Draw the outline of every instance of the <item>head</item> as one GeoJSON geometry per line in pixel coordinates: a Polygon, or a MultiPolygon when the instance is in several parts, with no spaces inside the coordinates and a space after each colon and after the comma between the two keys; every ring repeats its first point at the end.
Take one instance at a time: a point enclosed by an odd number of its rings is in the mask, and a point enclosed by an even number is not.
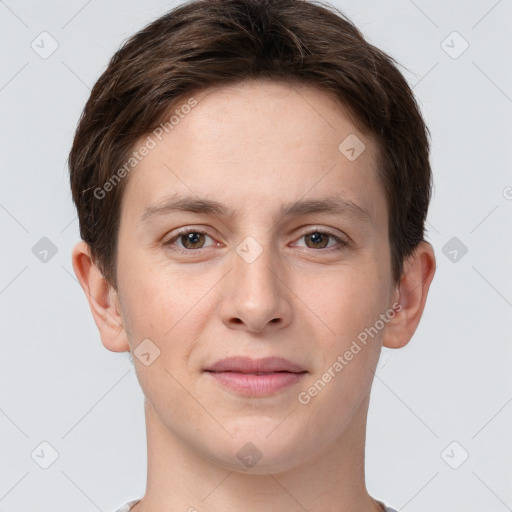
{"type": "Polygon", "coordinates": [[[78,211],[82,241],[73,250],[73,266],[86,293],[104,345],[112,351],[133,351],[137,374],[153,419],[194,450],[224,465],[246,471],[279,471],[315,456],[365,419],[373,374],[382,344],[396,349],[409,342],[419,322],[435,267],[433,248],[424,240],[424,226],[431,194],[428,132],[409,86],[391,58],[367,42],[341,12],[320,4],[295,0],[191,1],[162,16],[125,42],[96,83],[80,120],[69,157],[72,195],[78,211]],[[231,356],[282,357],[292,361],[304,371],[295,383],[265,395],[251,396],[227,387],[208,371],[219,360],[231,356]],[[244,467],[235,453],[250,441],[264,456],[255,467],[244,467]],[[284,429],[276,427],[291,410],[284,429]]]}

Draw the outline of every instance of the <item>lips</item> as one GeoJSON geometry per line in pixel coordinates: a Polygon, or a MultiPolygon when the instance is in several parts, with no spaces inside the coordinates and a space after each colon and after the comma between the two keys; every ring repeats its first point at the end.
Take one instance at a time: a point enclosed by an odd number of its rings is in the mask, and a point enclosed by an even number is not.
{"type": "Polygon", "coordinates": [[[280,372],[299,373],[307,372],[301,366],[284,358],[278,357],[270,357],[258,359],[253,359],[249,357],[231,357],[219,361],[205,369],[205,371],[218,373],[223,372],[234,372],[244,374],[250,374],[261,375],[280,372]]]}
{"type": "Polygon", "coordinates": [[[259,359],[253,359],[249,357],[232,357],[217,362],[205,369],[205,374],[209,376],[218,384],[232,393],[246,397],[266,397],[275,395],[298,384],[308,372],[299,365],[283,358],[275,357],[270,357],[259,359]]]}

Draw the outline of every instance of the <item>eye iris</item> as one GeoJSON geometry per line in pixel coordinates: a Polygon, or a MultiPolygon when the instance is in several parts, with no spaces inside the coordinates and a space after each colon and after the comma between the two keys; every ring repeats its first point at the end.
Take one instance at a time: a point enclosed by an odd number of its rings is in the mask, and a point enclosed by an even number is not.
{"type": "MultiPolygon", "coordinates": [[[[184,234],[180,236],[181,241],[184,247],[188,249],[193,249],[202,248],[204,245],[204,233],[198,232],[190,232],[184,234]]],[[[308,242],[311,241],[313,245],[312,244],[312,248],[324,248],[327,246],[330,235],[326,233],[319,232],[316,232],[304,235],[306,240],[306,245],[311,248],[308,242]]]]}
{"type": "Polygon", "coordinates": [[[200,246],[198,247],[195,245],[198,244],[197,238],[204,237],[203,233],[193,232],[191,233],[185,234],[181,236],[181,243],[182,241],[184,247],[189,248],[201,248],[204,244],[204,238],[203,239],[203,243],[198,245],[200,246]],[[195,246],[194,247],[190,247],[186,245],[189,243],[195,246]]]}
{"type": "Polygon", "coordinates": [[[318,247],[322,248],[326,247],[329,235],[323,233],[316,232],[311,234],[306,235],[306,240],[312,240],[315,245],[312,247],[318,248],[318,247]],[[319,245],[318,242],[322,242],[321,241],[322,236],[323,237],[325,242],[323,245],[319,245]]]}

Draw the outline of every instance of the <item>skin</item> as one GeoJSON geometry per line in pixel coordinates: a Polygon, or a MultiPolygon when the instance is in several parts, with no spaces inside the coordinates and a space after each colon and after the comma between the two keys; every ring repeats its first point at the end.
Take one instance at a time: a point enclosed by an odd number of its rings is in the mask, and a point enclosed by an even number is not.
{"type": "Polygon", "coordinates": [[[73,267],[87,297],[104,346],[113,352],[132,351],[147,338],[161,351],[148,367],[133,355],[137,377],[145,396],[148,457],[147,493],[132,511],[159,512],[165,510],[195,511],[380,511],[380,506],[366,491],[364,472],[365,429],[371,386],[381,347],[400,348],[409,342],[420,320],[435,269],[434,250],[424,241],[406,262],[400,284],[392,282],[385,195],[376,173],[377,147],[370,137],[357,129],[337,102],[328,94],[313,87],[262,81],[204,91],[195,96],[200,102],[130,173],[123,196],[118,247],[117,290],[108,284],[92,260],[87,245],[80,241],[73,250],[73,267]],[[209,364],[232,355],[284,357],[301,365],[308,372],[299,383],[265,397],[245,397],[220,385],[202,370],[209,364]],[[396,302],[402,308],[326,386],[306,404],[299,403],[298,393],[309,388],[348,350],[358,334],[374,324],[396,302]],[[368,211],[371,220],[365,222],[346,214],[313,213],[284,217],[278,213],[281,205],[303,199],[322,199],[336,192],[368,211]],[[187,194],[221,202],[230,210],[228,216],[187,212],[170,212],[140,221],[145,210],[173,194],[187,194]],[[367,147],[357,159],[351,162],[337,147],[349,134],[355,134],[367,147]],[[250,264],[235,251],[248,235],[256,240],[263,252],[250,264]],[[246,467],[235,454],[250,441],[263,456],[254,466],[246,467]],[[189,242],[183,236],[166,246],[180,228],[189,226],[208,232],[189,242]],[[334,236],[311,238],[317,229],[329,230],[334,236]],[[348,241],[348,246],[341,246],[335,237],[348,241]]]}

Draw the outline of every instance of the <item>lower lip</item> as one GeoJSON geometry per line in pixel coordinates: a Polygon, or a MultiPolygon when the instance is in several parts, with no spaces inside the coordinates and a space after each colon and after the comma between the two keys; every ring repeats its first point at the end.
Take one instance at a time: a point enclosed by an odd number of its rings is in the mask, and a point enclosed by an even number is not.
{"type": "Polygon", "coordinates": [[[270,395],[288,386],[296,384],[302,379],[306,372],[299,373],[285,372],[266,373],[258,375],[233,372],[208,372],[215,379],[223,385],[245,396],[265,396],[270,395]]]}

